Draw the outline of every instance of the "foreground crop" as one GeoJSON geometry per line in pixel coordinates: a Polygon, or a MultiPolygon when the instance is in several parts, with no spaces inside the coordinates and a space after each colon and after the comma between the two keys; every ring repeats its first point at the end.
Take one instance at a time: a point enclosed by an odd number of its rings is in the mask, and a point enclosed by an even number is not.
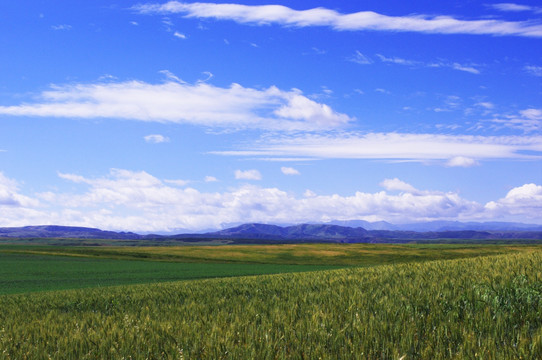
{"type": "Polygon", "coordinates": [[[542,358],[542,252],[467,259],[305,273],[182,282],[109,288],[107,292],[97,289],[4,296],[0,297],[0,338],[1,358],[158,358],[210,358],[214,359],[269,358],[393,358],[523,358],[542,358]]]}

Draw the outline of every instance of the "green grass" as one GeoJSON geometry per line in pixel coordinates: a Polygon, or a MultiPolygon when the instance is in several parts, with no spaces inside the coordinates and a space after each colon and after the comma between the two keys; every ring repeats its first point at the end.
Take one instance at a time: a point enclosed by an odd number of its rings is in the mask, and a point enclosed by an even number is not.
{"type": "Polygon", "coordinates": [[[336,268],[338,266],[320,265],[243,264],[235,263],[189,263],[123,260],[102,258],[94,258],[41,255],[26,253],[12,253],[0,251],[0,294],[9,294],[36,291],[70,289],[127,284],[135,284],[205,278],[268,274],[302,271],[309,271],[336,268]]]}
{"type": "Polygon", "coordinates": [[[163,359],[491,359],[542,359],[542,251],[528,252],[454,260],[445,260],[311,272],[114,287],[103,289],[89,289],[0,296],[0,359],[91,359],[100,358],[163,359]]]}

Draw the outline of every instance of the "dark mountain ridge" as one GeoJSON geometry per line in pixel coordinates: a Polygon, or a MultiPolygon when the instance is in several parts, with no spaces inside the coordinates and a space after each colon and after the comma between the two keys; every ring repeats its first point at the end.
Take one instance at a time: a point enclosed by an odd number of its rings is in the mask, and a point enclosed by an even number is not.
{"type": "Polygon", "coordinates": [[[382,242],[449,239],[495,240],[502,239],[529,239],[542,240],[542,231],[490,231],[468,230],[434,231],[420,232],[416,231],[394,230],[367,230],[362,227],[351,227],[328,224],[303,224],[283,227],[276,225],[250,223],[218,231],[198,234],[156,235],[155,234],[143,235],[131,232],[124,232],[106,231],[94,228],[50,225],[0,228],[0,238],[56,238],[89,239],[140,240],[178,240],[189,239],[194,242],[215,239],[267,241],[274,240],[292,242],[321,241],[326,242],[382,242]]]}

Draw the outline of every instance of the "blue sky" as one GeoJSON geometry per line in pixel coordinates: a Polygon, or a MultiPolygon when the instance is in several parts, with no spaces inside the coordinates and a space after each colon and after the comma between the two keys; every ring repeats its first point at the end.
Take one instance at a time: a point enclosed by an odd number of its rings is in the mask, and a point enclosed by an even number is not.
{"type": "Polygon", "coordinates": [[[402,223],[437,220],[482,221],[517,221],[542,224],[542,7],[535,2],[508,3],[485,1],[430,2],[374,1],[182,2],[97,1],[79,2],[30,0],[0,3],[0,126],[0,226],[59,224],[143,232],[200,231],[246,222],[293,223],[356,219],[402,223]]]}

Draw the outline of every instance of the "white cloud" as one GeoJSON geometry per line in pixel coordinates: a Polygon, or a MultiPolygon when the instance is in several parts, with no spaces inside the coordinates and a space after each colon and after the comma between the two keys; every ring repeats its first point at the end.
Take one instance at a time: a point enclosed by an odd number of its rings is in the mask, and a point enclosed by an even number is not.
{"type": "Polygon", "coordinates": [[[510,114],[501,115],[497,115],[490,121],[498,127],[505,128],[519,129],[527,133],[530,132],[539,132],[542,128],[542,109],[529,108],[529,109],[520,110],[518,114],[508,115],[510,114]]]}
{"type": "Polygon", "coordinates": [[[187,17],[202,18],[208,18],[220,20],[231,20],[236,22],[261,25],[272,24],[301,27],[316,26],[325,26],[341,31],[361,31],[365,30],[380,31],[402,31],[426,33],[453,34],[474,34],[542,37],[542,25],[530,22],[515,22],[496,20],[462,20],[447,16],[410,15],[406,16],[389,16],[370,11],[364,11],[347,14],[342,14],[336,11],[320,7],[306,10],[296,10],[280,5],[261,5],[257,6],[234,4],[196,3],[184,3],[176,1],[171,1],[164,4],[146,4],[138,5],[132,8],[140,13],[153,14],[181,14],[187,17]]]}
{"type": "Polygon", "coordinates": [[[170,140],[169,138],[159,134],[152,134],[144,137],[145,141],[148,143],[160,143],[169,142],[170,140]]]}
{"type": "Polygon", "coordinates": [[[383,88],[376,88],[375,91],[376,92],[383,94],[389,94],[387,95],[391,94],[391,92],[383,88]]]}
{"type": "Polygon", "coordinates": [[[395,178],[393,179],[386,179],[381,182],[380,185],[389,191],[399,191],[414,194],[418,194],[421,192],[415,188],[411,185],[398,179],[399,178],[395,178]]]}
{"type": "Polygon", "coordinates": [[[457,156],[452,158],[446,163],[447,166],[452,167],[470,167],[475,166],[480,164],[474,159],[467,157],[461,156],[457,156]]]}
{"type": "Polygon", "coordinates": [[[39,201],[23,195],[19,193],[19,184],[14,180],[7,177],[0,171],[0,217],[5,212],[10,212],[9,208],[28,207],[39,206],[39,201]]]}
{"type": "Polygon", "coordinates": [[[219,227],[223,224],[235,222],[297,222],[360,219],[366,218],[398,221],[446,218],[454,218],[471,215],[484,209],[482,205],[460,198],[457,194],[434,191],[420,191],[398,179],[383,181],[388,189],[405,191],[397,195],[392,195],[383,191],[375,193],[357,192],[351,196],[329,195],[319,195],[309,190],[300,198],[276,188],[264,188],[248,185],[222,193],[203,193],[191,188],[180,189],[167,186],[160,180],[144,172],[132,172],[125,170],[113,170],[108,177],[94,179],[84,179],[90,188],[82,195],[66,194],[50,196],[49,200],[63,205],[67,210],[63,214],[69,213],[73,224],[113,229],[138,231],[167,230],[178,228],[200,229],[214,227],[219,227]]]}
{"type": "Polygon", "coordinates": [[[479,70],[471,66],[468,66],[462,65],[458,63],[454,63],[450,66],[454,69],[457,70],[471,73],[475,74],[479,74],[480,72],[479,70]]]}
{"type": "Polygon", "coordinates": [[[363,159],[433,161],[444,164],[449,161],[453,164],[466,163],[471,159],[481,160],[494,159],[529,159],[533,160],[542,158],[542,136],[482,136],[426,134],[388,133],[370,133],[366,134],[352,133],[342,133],[333,135],[321,135],[311,134],[284,136],[273,138],[266,137],[265,141],[255,142],[243,150],[212,152],[215,154],[232,156],[269,157],[335,159],[363,159]]]}
{"type": "Polygon", "coordinates": [[[424,63],[418,61],[408,60],[396,57],[390,58],[380,54],[376,54],[376,55],[382,62],[391,63],[402,65],[409,65],[407,66],[420,65],[424,63]]]}
{"type": "Polygon", "coordinates": [[[177,186],[181,186],[181,187],[185,186],[191,182],[189,180],[185,180],[177,179],[175,180],[164,180],[165,183],[169,183],[177,186]]]}
{"type": "Polygon", "coordinates": [[[521,12],[528,11],[537,13],[541,13],[542,12],[542,8],[540,7],[526,5],[511,3],[498,3],[496,4],[491,4],[487,6],[489,6],[500,11],[509,12],[521,12]]]}
{"type": "Polygon", "coordinates": [[[286,175],[300,175],[300,173],[297,169],[290,167],[281,167],[281,172],[286,175]]]}
{"type": "Polygon", "coordinates": [[[205,82],[210,80],[210,79],[214,77],[213,73],[212,73],[208,71],[204,71],[202,74],[206,76],[206,78],[202,80],[198,80],[201,82],[205,82]]]}
{"type": "Polygon", "coordinates": [[[488,202],[485,206],[486,210],[493,216],[497,217],[510,216],[518,216],[530,218],[536,220],[540,220],[540,214],[542,214],[542,186],[531,183],[511,189],[505,197],[496,201],[488,202]]]}
{"type": "Polygon", "coordinates": [[[181,79],[169,70],[161,70],[158,72],[162,74],[166,77],[165,78],[173,82],[176,82],[182,84],[187,84],[186,82],[181,79]]]}
{"type": "Polygon", "coordinates": [[[317,194],[309,189],[308,189],[304,192],[303,196],[306,197],[313,197],[317,196],[317,194]]]}
{"type": "Polygon", "coordinates": [[[104,229],[142,232],[147,231],[172,231],[176,229],[198,230],[212,228],[220,228],[223,224],[245,222],[278,222],[299,223],[313,221],[346,220],[363,219],[373,221],[383,220],[397,223],[415,221],[442,220],[488,220],[509,219],[532,220],[540,223],[539,215],[542,211],[542,185],[528,184],[511,189],[504,198],[483,205],[460,197],[457,193],[434,190],[420,190],[397,178],[383,180],[381,184],[386,190],[372,193],[359,191],[347,196],[335,194],[322,195],[308,190],[300,197],[277,188],[268,188],[246,185],[223,192],[205,193],[189,187],[180,187],[177,180],[161,180],[146,172],[112,169],[108,175],[91,179],[77,174],[58,174],[62,179],[82,185],[77,192],[57,193],[49,192],[36,195],[40,201],[19,193],[17,182],[0,175],[0,226],[19,226],[43,224],[53,224],[96,227],[104,229]]]}
{"type": "Polygon", "coordinates": [[[542,76],[542,66],[525,66],[524,69],[526,72],[532,75],[540,77],[542,76]]]}
{"type": "Polygon", "coordinates": [[[477,106],[482,107],[489,110],[494,108],[494,104],[490,102],[480,102],[475,104],[477,106]]]}
{"type": "Polygon", "coordinates": [[[397,57],[387,57],[380,54],[375,55],[383,62],[387,63],[391,63],[406,66],[416,67],[439,68],[450,68],[454,70],[462,71],[471,73],[479,75],[480,71],[472,66],[463,65],[458,63],[450,63],[442,61],[436,62],[432,62],[428,63],[422,61],[410,60],[397,57]]]}
{"type": "Polygon", "coordinates": [[[212,182],[218,182],[218,179],[216,177],[212,176],[205,176],[204,181],[205,182],[207,183],[212,182]]]}
{"type": "Polygon", "coordinates": [[[71,30],[72,26],[67,24],[62,24],[58,25],[54,25],[50,27],[54,30],[60,31],[67,30],[71,30]]]}
{"type": "Polygon", "coordinates": [[[356,51],[355,55],[349,58],[349,60],[358,64],[366,65],[371,64],[374,62],[368,57],[361,53],[360,51],[356,50],[356,51]]]}
{"type": "Polygon", "coordinates": [[[253,170],[246,170],[244,171],[240,170],[236,170],[235,173],[235,178],[241,180],[260,180],[263,178],[258,170],[251,169],[253,170]]]}
{"type": "Polygon", "coordinates": [[[186,35],[177,31],[175,31],[173,35],[178,38],[182,39],[186,39],[187,38],[186,35]]]}
{"type": "MultiPolygon", "coordinates": [[[[118,118],[145,121],[183,123],[207,126],[238,128],[259,128],[281,130],[304,130],[327,129],[345,125],[353,119],[346,115],[336,112],[328,106],[306,98],[299,90],[283,91],[273,86],[262,90],[246,88],[238,84],[233,84],[228,88],[217,87],[203,82],[189,84],[175,80],[160,84],[151,84],[139,81],[52,86],[51,90],[42,92],[40,101],[34,103],[11,106],[0,106],[0,113],[15,116],[32,116],[82,118],[118,118]]],[[[167,77],[173,74],[164,71],[167,77]]]]}

